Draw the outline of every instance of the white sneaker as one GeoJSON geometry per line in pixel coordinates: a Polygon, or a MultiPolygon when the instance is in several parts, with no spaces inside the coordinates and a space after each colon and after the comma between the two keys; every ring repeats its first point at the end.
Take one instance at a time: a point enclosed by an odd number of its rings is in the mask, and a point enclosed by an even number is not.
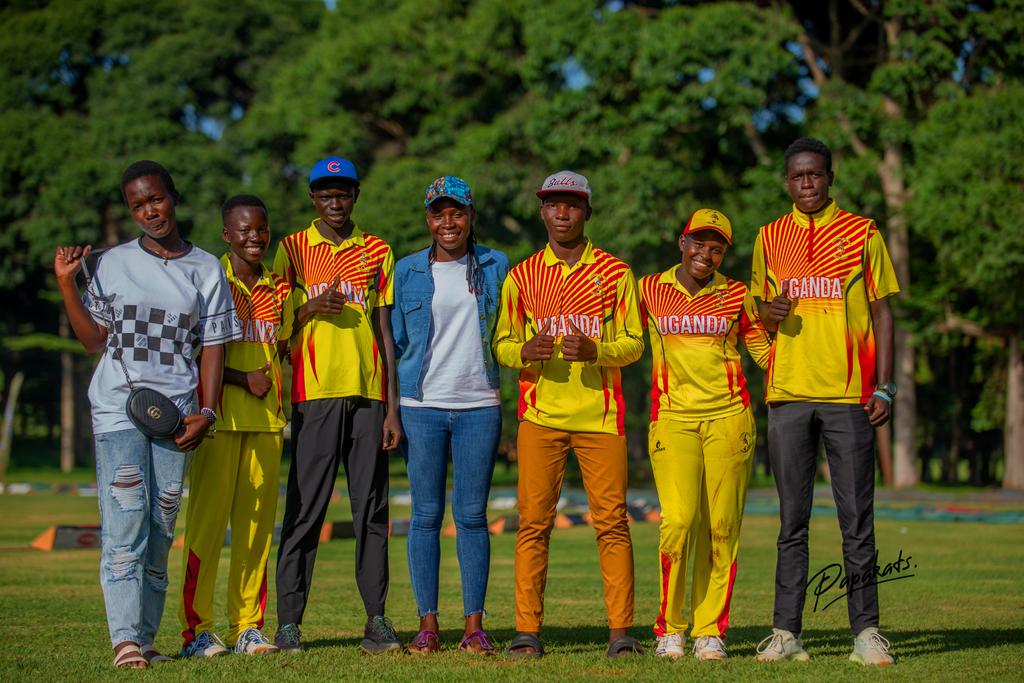
{"type": "Polygon", "coordinates": [[[863,630],[854,640],[854,648],[849,660],[865,665],[884,666],[892,666],[895,658],[889,653],[890,644],[888,640],[879,634],[877,628],[871,627],[863,630]]]}
{"type": "Polygon", "coordinates": [[[235,654],[241,654],[250,655],[275,653],[279,651],[279,648],[268,640],[261,631],[255,628],[251,627],[245,630],[239,637],[234,648],[235,654]]]}
{"type": "Polygon", "coordinates": [[[803,647],[801,639],[789,631],[781,629],[773,629],[773,634],[762,640],[758,645],[755,660],[759,662],[770,662],[786,660],[809,661],[810,657],[803,647]]]}
{"type": "Polygon", "coordinates": [[[183,649],[181,653],[181,658],[204,657],[211,657],[222,656],[228,654],[228,650],[218,636],[208,631],[202,631],[187,645],[183,649]]]}
{"type": "Polygon", "coordinates": [[[656,656],[677,659],[685,656],[685,636],[681,633],[672,633],[657,638],[657,644],[655,652],[656,656]]]}
{"type": "Polygon", "coordinates": [[[725,650],[723,640],[717,636],[703,636],[696,639],[693,649],[694,656],[699,660],[725,660],[728,656],[725,650]]]}

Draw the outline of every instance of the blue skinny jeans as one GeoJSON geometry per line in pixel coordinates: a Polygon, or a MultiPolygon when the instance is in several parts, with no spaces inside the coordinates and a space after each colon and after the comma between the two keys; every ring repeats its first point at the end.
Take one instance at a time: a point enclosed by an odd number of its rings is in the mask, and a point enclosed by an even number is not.
{"type": "Polygon", "coordinates": [[[408,538],[408,557],[411,580],[419,617],[437,613],[440,552],[439,538],[444,517],[449,454],[453,465],[452,513],[456,527],[456,545],[462,583],[464,615],[483,612],[489,574],[490,544],[486,510],[501,425],[500,406],[456,410],[402,406],[401,417],[407,440],[406,461],[412,500],[412,516],[408,538]]]}

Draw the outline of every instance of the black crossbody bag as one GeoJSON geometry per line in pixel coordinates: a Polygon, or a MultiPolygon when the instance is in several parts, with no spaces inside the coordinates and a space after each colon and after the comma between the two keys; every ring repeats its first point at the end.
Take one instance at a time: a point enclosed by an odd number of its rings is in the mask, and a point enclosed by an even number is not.
{"type": "MultiPolygon", "coordinates": [[[[183,417],[181,412],[172,400],[156,390],[144,387],[137,387],[130,378],[123,356],[123,349],[119,346],[117,332],[110,330],[114,343],[113,355],[119,362],[129,388],[129,394],[125,407],[128,418],[137,429],[149,438],[169,438],[183,431],[183,417]]],[[[102,302],[105,298],[99,296],[91,289],[92,279],[86,264],[86,259],[82,258],[82,267],[86,285],[86,289],[92,298],[102,302]]]]}

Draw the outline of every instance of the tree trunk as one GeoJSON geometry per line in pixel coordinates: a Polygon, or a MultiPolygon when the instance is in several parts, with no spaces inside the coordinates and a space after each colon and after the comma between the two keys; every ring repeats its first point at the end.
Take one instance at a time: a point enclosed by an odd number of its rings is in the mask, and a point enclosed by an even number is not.
{"type": "Polygon", "coordinates": [[[88,386],[92,373],[94,364],[91,358],[78,357],[76,361],[76,384],[78,391],[76,398],[76,429],[77,465],[89,468],[94,467],[91,413],[87,392],[84,388],[88,386]]]}
{"type": "Polygon", "coordinates": [[[1006,407],[1004,430],[1004,466],[1003,489],[1024,489],[1024,350],[1021,335],[1015,334],[1007,338],[1008,354],[1008,369],[1006,407]]]}
{"type": "Polygon", "coordinates": [[[108,247],[116,246],[120,240],[120,232],[119,205],[115,204],[108,204],[104,210],[103,215],[103,223],[102,228],[104,244],[108,247]]]}
{"type": "MultiPolygon", "coordinates": [[[[75,452],[75,402],[74,359],[72,354],[67,350],[60,353],[61,373],[60,414],[60,466],[62,472],[69,472],[74,468],[75,452]]],[[[59,321],[59,335],[66,340],[70,334],[69,322],[64,308],[60,306],[59,321]]]]}
{"type": "Polygon", "coordinates": [[[2,421],[0,421],[0,488],[1,490],[5,481],[7,468],[9,464],[13,438],[13,424],[16,418],[16,411],[19,395],[25,375],[18,370],[13,376],[10,382],[6,405],[4,409],[2,421]]]}
{"type": "Polygon", "coordinates": [[[948,384],[952,405],[952,417],[950,421],[950,441],[948,450],[944,455],[942,467],[942,482],[949,484],[957,484],[960,456],[963,450],[964,436],[963,422],[964,416],[963,386],[961,380],[960,369],[955,354],[948,354],[947,359],[948,384]]]}
{"type": "Polygon", "coordinates": [[[894,482],[893,478],[892,455],[892,434],[891,421],[875,430],[878,460],[884,486],[892,486],[894,482]]]}
{"type": "MultiPolygon", "coordinates": [[[[895,357],[894,378],[898,388],[893,408],[893,446],[894,484],[897,489],[916,485],[920,481],[915,463],[916,421],[915,352],[913,335],[897,320],[895,326],[895,357]]],[[[889,252],[901,289],[898,300],[906,299],[910,291],[910,267],[909,234],[905,219],[904,209],[907,197],[903,172],[903,152],[898,142],[893,141],[885,144],[882,161],[879,166],[879,175],[885,199],[888,221],[887,227],[889,252]]],[[[886,117],[893,120],[901,117],[899,105],[887,96],[882,106],[886,117]]],[[[890,45],[895,41],[890,35],[890,45]]]]}

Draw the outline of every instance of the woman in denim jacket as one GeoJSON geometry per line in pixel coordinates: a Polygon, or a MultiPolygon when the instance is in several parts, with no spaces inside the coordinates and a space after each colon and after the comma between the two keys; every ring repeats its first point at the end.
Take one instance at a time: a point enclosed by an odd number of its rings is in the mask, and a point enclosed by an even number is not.
{"type": "Polygon", "coordinates": [[[495,649],[482,625],[490,555],[486,510],[501,425],[498,367],[490,350],[502,283],[510,266],[506,254],[477,245],[473,233],[474,206],[469,185],[459,177],[445,176],[434,180],[425,191],[426,223],[433,241],[432,245],[397,262],[392,323],[398,366],[402,423],[407,439],[406,456],[412,501],[412,517],[408,539],[408,556],[412,585],[420,618],[420,631],[407,648],[410,652],[427,655],[440,649],[438,617],[439,536],[444,516],[448,457],[450,452],[454,471],[452,509],[457,531],[457,551],[461,572],[466,630],[459,650],[492,655],[495,649]]]}

